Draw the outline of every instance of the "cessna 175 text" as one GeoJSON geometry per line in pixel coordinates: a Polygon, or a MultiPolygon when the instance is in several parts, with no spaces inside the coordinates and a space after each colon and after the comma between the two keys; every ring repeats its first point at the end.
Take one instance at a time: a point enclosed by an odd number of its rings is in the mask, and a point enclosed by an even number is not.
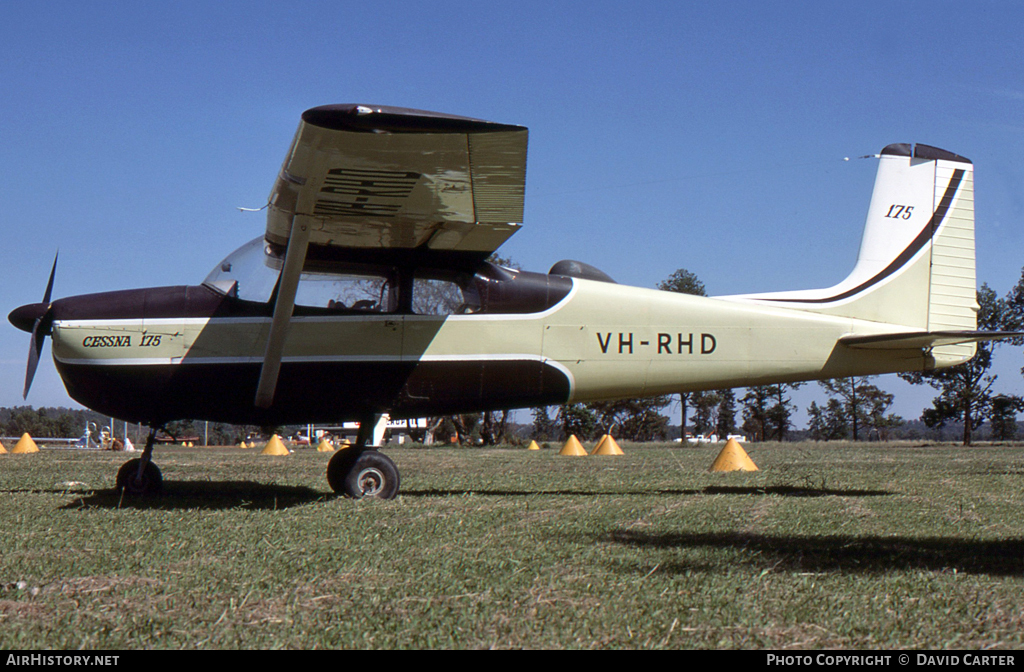
{"type": "MultiPolygon", "coordinates": [[[[893,144],[882,149],[858,259],[850,276],[832,288],[709,298],[619,285],[598,269],[575,261],[557,262],[547,274],[512,270],[486,260],[522,224],[527,146],[527,128],[417,110],[361,105],[329,105],[306,110],[268,200],[266,233],[230,254],[199,285],[137,289],[52,299],[53,270],[42,302],[16,308],[9,321],[32,334],[25,388],[27,396],[45,336],[52,336],[52,356],[71,398],[106,415],[158,427],[177,418],[265,425],[360,421],[357,445],[337,452],[326,470],[331,489],[356,497],[394,497],[400,484],[394,462],[366,443],[377,416],[418,417],[947,367],[970,360],[979,341],[1002,336],[976,331],[973,166],[967,158],[926,145],[893,144]]],[[[153,433],[141,457],[123,465],[116,484],[130,494],[158,492],[161,474],[152,461],[153,433]]]]}

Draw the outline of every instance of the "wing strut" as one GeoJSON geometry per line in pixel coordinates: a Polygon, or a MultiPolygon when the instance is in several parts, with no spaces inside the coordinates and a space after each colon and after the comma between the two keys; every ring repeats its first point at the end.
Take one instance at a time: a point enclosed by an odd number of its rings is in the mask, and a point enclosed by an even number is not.
{"type": "Polygon", "coordinates": [[[299,278],[304,264],[309,241],[308,225],[296,223],[294,216],[283,268],[280,276],[272,320],[254,404],[260,408],[269,408],[273,402],[285,343],[293,311],[299,278]]]}

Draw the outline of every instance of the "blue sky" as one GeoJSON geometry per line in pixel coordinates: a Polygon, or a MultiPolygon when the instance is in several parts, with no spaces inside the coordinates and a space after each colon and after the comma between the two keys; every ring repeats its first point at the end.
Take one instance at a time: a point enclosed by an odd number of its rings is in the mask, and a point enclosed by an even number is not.
{"type": "MultiPolygon", "coordinates": [[[[198,283],[224,255],[264,231],[264,215],[236,210],[263,206],[304,108],[351,101],[422,108],[530,127],[525,227],[501,249],[526,269],[544,271],[564,257],[595,264],[620,282],[651,287],[680,267],[696,272],[713,294],[830,286],[843,278],[854,263],[876,165],[858,158],[893,142],[924,142],[968,156],[976,165],[978,278],[1003,294],[1019,280],[1024,262],[1024,54],[1020,37],[1024,6],[1014,2],[721,2],[166,2],[6,2],[0,32],[0,189],[5,274],[1,292],[3,311],[41,299],[53,254],[60,247],[55,296],[143,286],[198,283]]],[[[28,335],[9,327],[0,330],[0,406],[20,404],[28,335]]],[[[28,402],[34,405],[72,405],[50,362],[48,346],[28,402]]],[[[877,383],[897,393],[897,413],[914,418],[933,395],[884,376],[877,383]]],[[[1005,345],[997,356],[1000,390],[1024,394],[1020,354],[1005,345]]],[[[798,401],[822,396],[812,384],[798,401]]]]}

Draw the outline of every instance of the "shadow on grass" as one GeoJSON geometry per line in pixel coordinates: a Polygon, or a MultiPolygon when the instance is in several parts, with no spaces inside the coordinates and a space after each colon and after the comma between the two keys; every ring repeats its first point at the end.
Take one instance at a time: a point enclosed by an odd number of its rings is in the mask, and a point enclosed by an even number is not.
{"type": "Polygon", "coordinates": [[[821,488],[797,486],[784,486],[743,487],[731,486],[709,486],[700,491],[703,494],[748,495],[772,495],[788,497],[822,497],[829,496],[852,497],[887,496],[894,493],[882,490],[869,490],[847,489],[821,488]]]}
{"type": "MultiPolygon", "coordinates": [[[[177,509],[195,509],[218,510],[238,508],[254,510],[282,509],[337,498],[337,495],[301,486],[290,486],[244,481],[164,481],[162,494],[155,497],[123,497],[116,489],[84,491],[71,502],[60,508],[70,510],[86,507],[172,510],[177,509]]],[[[891,494],[885,491],[824,489],[786,486],[745,487],[726,487],[714,486],[701,489],[596,490],[516,490],[497,488],[434,489],[404,490],[399,495],[406,497],[492,496],[497,497],[554,496],[564,497],[597,496],[676,496],[731,495],[802,497],[845,496],[881,496],[891,494]]],[[[55,488],[23,490],[18,492],[46,493],[76,495],[73,491],[55,488]]]]}
{"type": "Polygon", "coordinates": [[[481,496],[636,496],[649,495],[653,496],[668,495],[696,496],[701,495],[736,495],[798,497],[814,497],[837,496],[855,497],[886,496],[894,493],[882,490],[833,489],[786,486],[743,487],[721,486],[710,486],[702,489],[673,489],[609,490],[598,491],[592,490],[512,490],[495,488],[439,489],[402,490],[402,496],[419,497],[476,495],[481,496]]]}
{"type": "Polygon", "coordinates": [[[334,498],[335,496],[306,487],[269,484],[244,481],[164,481],[162,494],[152,497],[141,497],[123,496],[117,489],[95,490],[85,494],[60,508],[70,510],[88,507],[119,509],[117,508],[169,510],[186,509],[221,510],[227,509],[278,510],[334,498]]]}
{"type": "MultiPolygon", "coordinates": [[[[1024,539],[1017,538],[981,541],[948,537],[924,538],[828,535],[824,536],[768,535],[745,533],[695,533],[651,534],[629,530],[616,530],[601,537],[601,541],[641,548],[670,549],[726,549],[743,551],[749,555],[748,564],[767,567],[774,571],[838,571],[856,573],[882,573],[894,570],[954,571],[963,573],[1015,576],[1024,575],[1024,539]]],[[[694,570],[694,565],[664,563],[661,570],[678,571],[694,570]]],[[[713,569],[707,565],[702,565],[703,570],[713,569]]]]}

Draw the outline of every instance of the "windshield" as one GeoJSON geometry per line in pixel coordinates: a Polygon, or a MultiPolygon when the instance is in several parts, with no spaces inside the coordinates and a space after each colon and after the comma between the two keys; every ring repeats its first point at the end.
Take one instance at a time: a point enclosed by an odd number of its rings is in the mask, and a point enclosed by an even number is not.
{"type": "Polygon", "coordinates": [[[282,257],[261,236],[245,244],[230,254],[213,269],[204,280],[204,284],[222,293],[231,295],[243,300],[264,303],[269,301],[277,281],[282,265],[282,257]]]}

